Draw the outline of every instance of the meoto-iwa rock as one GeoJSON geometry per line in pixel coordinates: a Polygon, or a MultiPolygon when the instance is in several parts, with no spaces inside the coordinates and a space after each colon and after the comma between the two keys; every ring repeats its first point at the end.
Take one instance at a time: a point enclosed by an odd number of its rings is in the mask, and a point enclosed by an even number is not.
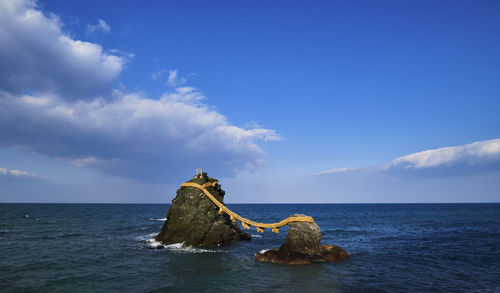
{"type": "MultiPolygon", "coordinates": [[[[182,243],[186,246],[209,248],[214,248],[241,240],[248,240],[252,237],[247,233],[244,233],[237,224],[232,222],[228,214],[220,214],[219,209],[202,191],[196,188],[187,186],[181,186],[177,191],[176,197],[172,200],[172,204],[167,213],[167,219],[162,228],[160,233],[154,239],[166,245],[177,243],[182,243]]],[[[223,203],[225,192],[218,183],[217,185],[207,187],[207,190],[219,201],[223,203]]],[[[193,182],[202,185],[208,182],[212,183],[218,180],[207,176],[206,172],[194,176],[189,182],[193,182]]]]}
{"type": "Polygon", "coordinates": [[[327,262],[344,260],[349,257],[348,253],[341,248],[333,245],[320,245],[322,236],[319,227],[312,217],[300,214],[296,214],[275,223],[265,223],[257,222],[244,218],[227,208],[223,202],[225,192],[215,179],[208,177],[206,173],[196,174],[190,181],[183,183],[177,193],[167,214],[167,219],[160,233],[154,238],[166,245],[178,243],[182,243],[186,246],[212,248],[244,239],[250,239],[250,235],[241,231],[236,223],[240,221],[243,227],[248,229],[252,226],[256,227],[258,232],[262,232],[266,229],[270,229],[274,232],[279,233],[281,227],[288,225],[289,229],[284,243],[281,247],[260,253],[255,256],[258,261],[286,264],[306,264],[318,262],[327,262]]]}
{"type": "MultiPolygon", "coordinates": [[[[255,257],[258,261],[285,264],[305,264],[327,262],[341,261],[349,258],[348,253],[340,247],[332,245],[321,245],[321,241],[322,235],[319,227],[316,223],[306,222],[291,222],[289,225],[289,230],[284,243],[279,248],[275,248],[261,253],[257,253],[255,257]]],[[[291,217],[302,217],[306,215],[296,214],[291,217]]]]}

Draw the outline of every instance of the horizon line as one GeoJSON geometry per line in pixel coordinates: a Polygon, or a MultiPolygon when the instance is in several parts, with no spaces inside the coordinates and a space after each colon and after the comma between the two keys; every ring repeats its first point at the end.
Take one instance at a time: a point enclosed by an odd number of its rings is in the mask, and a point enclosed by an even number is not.
{"type": "MultiPolygon", "coordinates": [[[[477,202],[347,202],[343,203],[343,202],[338,203],[332,202],[286,202],[282,203],[276,202],[259,202],[253,203],[249,202],[233,203],[225,203],[228,204],[243,204],[247,205],[254,204],[265,204],[272,205],[285,204],[292,205],[301,204],[305,205],[334,204],[342,205],[355,204],[492,204],[496,204],[500,203],[500,201],[479,201],[477,202]]],[[[158,204],[160,205],[171,204],[171,203],[139,202],[0,202],[0,204],[104,204],[120,204],[127,205],[136,204],[153,205],[158,204]]]]}

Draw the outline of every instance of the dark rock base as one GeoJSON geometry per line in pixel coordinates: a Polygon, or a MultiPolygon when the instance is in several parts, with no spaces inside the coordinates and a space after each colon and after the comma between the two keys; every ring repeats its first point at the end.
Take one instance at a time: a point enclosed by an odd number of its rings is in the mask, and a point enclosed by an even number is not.
{"type": "Polygon", "coordinates": [[[282,247],[273,249],[262,253],[257,253],[255,257],[257,261],[281,264],[306,264],[327,262],[342,261],[349,258],[349,254],[340,247],[332,245],[321,245],[319,248],[302,253],[290,251],[282,247]]]}

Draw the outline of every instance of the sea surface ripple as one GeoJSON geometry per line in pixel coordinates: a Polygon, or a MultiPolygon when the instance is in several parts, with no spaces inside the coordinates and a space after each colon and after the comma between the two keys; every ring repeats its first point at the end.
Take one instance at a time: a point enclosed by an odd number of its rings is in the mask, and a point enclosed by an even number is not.
{"type": "Polygon", "coordinates": [[[500,204],[233,204],[228,206],[243,216],[264,222],[278,221],[294,213],[302,213],[313,217],[321,228],[324,243],[339,245],[352,255],[346,262],[300,266],[277,265],[255,262],[254,253],[281,245],[287,233],[286,227],[278,235],[268,231],[261,235],[252,229],[253,239],[215,250],[186,248],[178,244],[160,250],[154,249],[158,244],[153,238],[160,230],[170,205],[154,204],[0,204],[0,292],[292,292],[500,292],[500,204]]]}

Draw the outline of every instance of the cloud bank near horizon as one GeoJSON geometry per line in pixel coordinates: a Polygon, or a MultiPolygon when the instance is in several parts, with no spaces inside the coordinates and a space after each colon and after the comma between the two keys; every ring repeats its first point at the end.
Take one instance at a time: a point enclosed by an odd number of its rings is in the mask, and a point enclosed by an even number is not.
{"type": "Polygon", "coordinates": [[[392,174],[434,175],[443,175],[447,176],[454,175],[461,175],[474,173],[500,170],[500,138],[476,142],[460,146],[446,147],[419,152],[399,157],[388,163],[376,166],[364,167],[336,168],[330,169],[319,173],[319,175],[344,173],[351,172],[384,172],[392,174]]]}
{"type": "Polygon", "coordinates": [[[257,127],[248,129],[232,125],[227,118],[205,102],[206,98],[197,88],[184,86],[176,70],[169,72],[169,83],[173,88],[155,100],[142,93],[114,89],[113,85],[124,68],[129,57],[111,53],[117,50],[105,51],[100,45],[74,39],[62,31],[63,25],[55,15],[46,15],[37,8],[36,2],[27,0],[0,0],[0,73],[0,147],[15,147],[66,161],[76,166],[96,169],[109,174],[129,177],[145,181],[168,181],[170,176],[180,172],[190,172],[198,167],[204,167],[223,176],[230,176],[242,170],[255,168],[263,164],[265,155],[258,142],[280,140],[280,136],[274,130],[257,127]]]}

